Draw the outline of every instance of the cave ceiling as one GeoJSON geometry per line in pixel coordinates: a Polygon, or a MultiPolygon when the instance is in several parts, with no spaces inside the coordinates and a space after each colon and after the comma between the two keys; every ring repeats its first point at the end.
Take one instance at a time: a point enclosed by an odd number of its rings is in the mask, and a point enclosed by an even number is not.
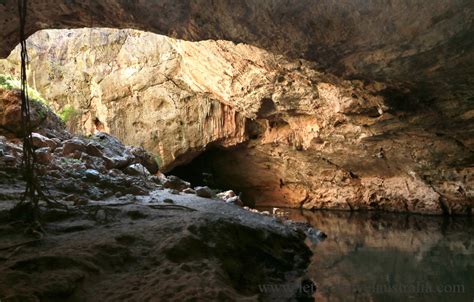
{"type": "MultiPolygon", "coordinates": [[[[377,80],[402,85],[428,100],[435,98],[455,99],[463,106],[473,106],[474,39],[473,13],[474,2],[469,0],[411,0],[372,1],[362,0],[319,1],[307,0],[244,0],[240,1],[220,0],[216,1],[202,0],[101,0],[82,1],[70,0],[29,1],[27,32],[29,36],[40,29],[94,27],[133,28],[192,41],[211,39],[219,39],[254,45],[272,52],[315,62],[318,68],[350,79],[377,80]]],[[[19,27],[16,0],[1,0],[0,5],[0,20],[3,29],[0,33],[0,57],[6,57],[19,42],[17,31],[19,27]]]]}

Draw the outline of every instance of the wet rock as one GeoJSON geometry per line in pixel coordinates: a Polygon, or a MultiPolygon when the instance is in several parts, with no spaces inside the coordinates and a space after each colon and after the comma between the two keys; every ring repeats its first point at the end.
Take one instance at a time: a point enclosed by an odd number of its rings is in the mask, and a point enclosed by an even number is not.
{"type": "Polygon", "coordinates": [[[4,136],[0,136],[0,148],[1,156],[3,156],[5,154],[6,150],[6,138],[4,136]]]}
{"type": "Polygon", "coordinates": [[[199,186],[194,188],[196,192],[196,195],[202,197],[207,198],[211,198],[213,193],[211,189],[209,187],[205,186],[199,186]]]}
{"type": "Polygon", "coordinates": [[[52,162],[53,157],[50,151],[50,148],[48,147],[45,147],[35,150],[35,154],[37,162],[37,163],[45,165],[47,165],[52,162]]]}
{"type": "MultiPolygon", "coordinates": [[[[198,226],[194,225],[188,228],[189,237],[175,241],[172,247],[164,250],[164,255],[173,262],[190,264],[199,255],[211,256],[223,261],[222,268],[234,286],[242,286],[242,284],[250,284],[256,288],[258,284],[264,284],[272,278],[282,278],[285,274],[279,273],[280,267],[293,268],[304,268],[311,258],[311,251],[305,246],[301,235],[292,233],[284,235],[276,233],[269,229],[258,229],[254,227],[242,225],[230,219],[215,219],[206,221],[204,225],[198,226]],[[262,279],[262,271],[269,272],[268,280],[262,279]],[[245,255],[250,248],[252,257],[242,257],[238,255],[245,255]],[[231,259],[238,259],[237,262],[231,259]]],[[[216,299],[226,301],[231,299],[216,299]]],[[[280,301],[290,301],[284,299],[280,301]]]]}
{"type": "Polygon", "coordinates": [[[165,203],[172,204],[175,202],[171,199],[167,198],[162,201],[165,203]]]}
{"type": "Polygon", "coordinates": [[[150,173],[142,164],[136,163],[138,164],[133,164],[124,169],[124,172],[129,175],[136,176],[149,176],[150,174],[150,173]]]}
{"type": "Polygon", "coordinates": [[[32,142],[34,147],[37,148],[42,148],[46,147],[49,148],[50,151],[54,151],[57,145],[56,142],[38,133],[34,133],[36,132],[32,133],[32,142]]]}
{"type": "Polygon", "coordinates": [[[183,180],[176,176],[172,175],[171,175],[167,177],[163,184],[164,188],[168,188],[173,189],[180,191],[190,187],[190,183],[183,180]]]}
{"type": "Polygon", "coordinates": [[[320,238],[327,238],[327,235],[323,232],[312,227],[311,227],[306,230],[306,234],[309,236],[320,238]]]}
{"type": "Polygon", "coordinates": [[[100,179],[100,175],[99,171],[92,169],[87,169],[84,173],[87,179],[95,181],[100,179]]]}
{"type": "Polygon", "coordinates": [[[61,139],[56,137],[52,137],[51,140],[56,143],[57,147],[58,146],[62,145],[62,141],[61,139]]]}

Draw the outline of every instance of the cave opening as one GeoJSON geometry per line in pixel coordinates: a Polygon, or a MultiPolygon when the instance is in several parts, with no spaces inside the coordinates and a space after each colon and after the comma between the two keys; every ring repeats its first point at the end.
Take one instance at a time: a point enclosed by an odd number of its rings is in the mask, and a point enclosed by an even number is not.
{"type": "Polygon", "coordinates": [[[207,186],[222,190],[232,189],[232,185],[224,178],[219,178],[221,172],[220,170],[225,168],[215,163],[220,161],[220,159],[230,153],[230,151],[219,148],[212,148],[205,151],[188,163],[178,166],[171,170],[168,174],[177,176],[191,183],[192,187],[199,186],[207,186]]]}
{"type": "Polygon", "coordinates": [[[94,125],[96,129],[96,131],[100,132],[104,131],[104,124],[99,120],[100,119],[96,117],[94,120],[94,125]]]}
{"type": "Polygon", "coordinates": [[[166,174],[176,176],[191,183],[191,187],[201,186],[205,186],[222,191],[232,190],[243,198],[243,201],[246,205],[253,206],[253,198],[246,189],[245,181],[237,169],[240,169],[242,159],[239,155],[239,151],[243,147],[226,148],[212,147],[199,155],[191,161],[185,164],[175,167],[166,174]]]}

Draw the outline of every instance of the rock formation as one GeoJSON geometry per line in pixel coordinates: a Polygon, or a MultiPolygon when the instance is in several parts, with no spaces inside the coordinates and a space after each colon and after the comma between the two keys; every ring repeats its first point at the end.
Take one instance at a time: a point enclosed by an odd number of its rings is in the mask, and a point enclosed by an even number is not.
{"type": "MultiPolygon", "coordinates": [[[[228,148],[208,161],[208,165],[222,185],[244,192],[244,200],[261,204],[277,204],[295,207],[333,209],[377,209],[438,214],[443,212],[453,214],[471,213],[473,190],[473,173],[472,106],[442,109],[423,102],[406,87],[372,81],[344,80],[328,73],[318,71],[316,64],[303,60],[291,60],[252,46],[224,41],[189,42],[133,30],[84,29],[80,30],[52,30],[39,32],[27,41],[31,51],[30,84],[46,97],[57,112],[69,107],[78,114],[71,126],[84,134],[92,134],[97,131],[109,132],[130,145],[141,145],[160,158],[164,172],[191,160],[210,147],[228,148]]],[[[16,74],[17,63],[16,49],[8,59],[0,63],[0,72],[16,74]]]]}
{"type": "MultiPolygon", "coordinates": [[[[474,7],[471,0],[418,0],[410,1],[398,0],[384,1],[348,0],[335,1],[329,0],[316,1],[308,0],[244,0],[236,2],[229,0],[214,1],[200,0],[177,1],[171,0],[151,1],[97,0],[85,1],[44,0],[29,2],[27,33],[32,34],[41,29],[91,27],[132,28],[144,30],[190,41],[212,40],[225,40],[253,45],[275,53],[287,55],[293,58],[303,58],[317,63],[320,68],[345,77],[393,82],[400,82],[416,89],[410,92],[422,96],[436,107],[441,99],[448,99],[449,104],[439,110],[468,106],[472,101],[474,83],[471,76],[474,65],[474,44],[470,38],[473,34],[474,7]]],[[[18,21],[16,0],[2,0],[0,4],[0,20],[3,29],[0,33],[0,57],[6,57],[18,43],[18,21]]]]}

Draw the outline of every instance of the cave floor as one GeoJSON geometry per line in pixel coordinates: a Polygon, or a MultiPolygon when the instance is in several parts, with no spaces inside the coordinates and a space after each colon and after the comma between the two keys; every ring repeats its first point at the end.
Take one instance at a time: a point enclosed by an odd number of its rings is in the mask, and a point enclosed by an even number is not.
{"type": "MultiPolygon", "coordinates": [[[[60,209],[50,210],[43,214],[45,234],[42,239],[24,233],[25,226],[0,219],[0,296],[3,301],[223,301],[229,300],[250,301],[262,300],[262,296],[258,291],[258,282],[293,282],[308,264],[310,253],[299,233],[278,222],[272,217],[250,212],[237,206],[188,194],[172,194],[167,190],[156,190],[145,196],[126,196],[91,202],[84,206],[71,207],[69,212],[60,209]],[[31,241],[31,243],[7,249],[4,248],[31,241]]],[[[3,195],[1,214],[14,205],[15,198],[21,195],[22,185],[1,188],[3,195]]]]}

